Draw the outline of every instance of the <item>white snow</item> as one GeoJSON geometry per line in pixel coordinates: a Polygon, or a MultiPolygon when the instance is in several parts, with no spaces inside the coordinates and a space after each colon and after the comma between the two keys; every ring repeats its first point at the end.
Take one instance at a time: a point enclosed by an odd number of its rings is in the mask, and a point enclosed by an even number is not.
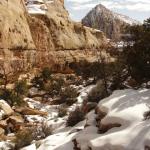
{"type": "Polygon", "coordinates": [[[121,20],[129,24],[130,25],[132,25],[141,24],[141,23],[135,20],[130,18],[130,17],[120,14],[116,13],[112,13],[114,14],[114,18],[115,16],[116,18],[121,20]]]}
{"type": "Polygon", "coordinates": [[[42,15],[46,14],[47,10],[48,10],[47,5],[48,4],[50,4],[54,2],[53,0],[28,0],[26,4],[26,7],[29,14],[42,14],[42,15]]]}
{"type": "MultiPolygon", "coordinates": [[[[93,150],[144,150],[144,146],[150,146],[150,120],[144,120],[144,113],[150,110],[150,90],[146,89],[141,89],[136,91],[136,90],[129,89],[127,90],[122,90],[116,91],[109,97],[102,100],[98,105],[100,110],[108,114],[102,119],[101,124],[106,125],[114,123],[118,123],[121,124],[121,127],[116,127],[109,129],[106,133],[102,134],[98,134],[98,129],[96,125],[96,115],[94,111],[88,113],[85,120],[79,123],[73,127],[69,127],[61,126],[55,130],[54,134],[50,136],[43,140],[41,146],[36,150],[73,150],[74,146],[72,140],[76,139],[78,146],[81,150],[87,150],[89,147],[93,150]],[[89,125],[86,128],[85,125],[89,125]]],[[[82,98],[80,96],[79,100],[80,102],[82,98]]],[[[85,94],[86,90],[83,90],[85,94]]],[[[85,96],[82,92],[81,94],[85,96]]]]}
{"type": "Polygon", "coordinates": [[[150,120],[146,120],[146,121],[143,120],[144,118],[143,114],[147,111],[149,110],[150,102],[150,90],[145,89],[143,90],[136,91],[132,90],[116,91],[113,95],[100,102],[99,105],[100,109],[108,113],[104,119],[102,120],[102,124],[120,123],[122,125],[121,127],[112,129],[106,133],[90,141],[90,145],[92,148],[92,150],[96,150],[100,149],[105,150],[109,149],[112,150],[141,150],[148,144],[150,147],[150,120]]]}
{"type": "Polygon", "coordinates": [[[26,147],[21,149],[22,150],[36,150],[36,146],[37,145],[34,144],[30,145],[26,147]]]}
{"type": "Polygon", "coordinates": [[[10,150],[11,148],[11,146],[12,148],[14,144],[13,144],[8,141],[0,141],[0,150],[10,150]]]}

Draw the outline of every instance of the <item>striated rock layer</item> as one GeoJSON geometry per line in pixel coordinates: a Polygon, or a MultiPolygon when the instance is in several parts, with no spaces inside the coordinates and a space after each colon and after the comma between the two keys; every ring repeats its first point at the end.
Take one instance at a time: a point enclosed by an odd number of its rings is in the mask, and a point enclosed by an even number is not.
{"type": "Polygon", "coordinates": [[[0,5],[0,62],[6,66],[7,70],[14,72],[25,71],[34,67],[42,68],[43,67],[48,66],[52,67],[56,66],[60,69],[62,68],[57,66],[59,65],[62,66],[69,63],[78,61],[82,60],[86,60],[92,62],[97,60],[96,51],[101,49],[101,46],[105,45],[108,42],[102,32],[92,29],[85,27],[79,23],[72,22],[68,17],[68,13],[65,9],[63,3],[59,0],[52,3],[44,3],[47,7],[46,13],[45,15],[39,14],[28,14],[25,4],[23,0],[15,0],[11,1],[1,0],[0,5]]]}

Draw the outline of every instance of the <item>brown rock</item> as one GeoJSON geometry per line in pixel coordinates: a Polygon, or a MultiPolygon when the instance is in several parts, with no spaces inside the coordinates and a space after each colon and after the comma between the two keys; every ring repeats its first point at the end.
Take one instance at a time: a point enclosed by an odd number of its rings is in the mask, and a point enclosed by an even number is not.
{"type": "Polygon", "coordinates": [[[47,114],[47,112],[45,112],[34,109],[26,107],[22,107],[20,108],[16,108],[15,111],[23,115],[37,115],[46,116],[47,114]]]}
{"type": "Polygon", "coordinates": [[[0,110],[1,108],[4,112],[4,115],[9,116],[14,113],[14,112],[7,102],[3,100],[0,100],[0,110]]]}
{"type": "Polygon", "coordinates": [[[0,136],[3,136],[5,132],[6,131],[2,128],[0,128],[0,136]]]}
{"type": "Polygon", "coordinates": [[[100,124],[99,129],[99,133],[101,133],[102,134],[115,127],[120,127],[122,125],[118,123],[112,123],[114,124],[110,124],[104,125],[105,124],[100,124]]]}
{"type": "Polygon", "coordinates": [[[14,124],[20,123],[24,123],[24,119],[20,116],[18,115],[15,115],[11,116],[6,120],[13,123],[14,124]]]}
{"type": "Polygon", "coordinates": [[[7,124],[7,128],[6,129],[7,133],[16,132],[22,128],[24,121],[24,120],[21,116],[17,115],[13,115],[15,116],[11,116],[6,120],[7,124]]]}
{"type": "Polygon", "coordinates": [[[127,85],[131,87],[137,87],[138,85],[137,81],[135,79],[131,78],[127,80],[127,85]]]}

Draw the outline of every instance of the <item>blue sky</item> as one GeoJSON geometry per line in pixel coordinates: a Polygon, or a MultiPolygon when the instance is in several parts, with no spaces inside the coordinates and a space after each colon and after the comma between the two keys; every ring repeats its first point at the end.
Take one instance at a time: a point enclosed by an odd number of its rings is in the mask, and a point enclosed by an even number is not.
{"type": "Polygon", "coordinates": [[[71,18],[76,21],[80,21],[88,12],[98,4],[100,4],[100,3],[104,5],[108,8],[114,11],[128,16],[134,19],[138,20],[142,22],[143,20],[148,18],[149,16],[150,18],[150,0],[65,0],[65,6],[68,11],[69,11],[70,15],[71,18]]]}

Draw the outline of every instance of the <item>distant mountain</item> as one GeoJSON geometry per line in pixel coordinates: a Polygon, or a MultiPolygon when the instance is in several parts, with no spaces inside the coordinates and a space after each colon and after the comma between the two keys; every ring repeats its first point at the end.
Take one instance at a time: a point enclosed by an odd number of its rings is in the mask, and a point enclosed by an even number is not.
{"type": "Polygon", "coordinates": [[[100,30],[104,32],[108,38],[115,40],[118,40],[120,37],[121,32],[124,28],[125,26],[130,25],[139,24],[141,23],[137,21],[132,19],[127,16],[120,14],[114,12],[108,9],[104,6],[101,4],[99,4],[88,13],[82,20],[82,24],[86,26],[94,28],[100,30]]]}

